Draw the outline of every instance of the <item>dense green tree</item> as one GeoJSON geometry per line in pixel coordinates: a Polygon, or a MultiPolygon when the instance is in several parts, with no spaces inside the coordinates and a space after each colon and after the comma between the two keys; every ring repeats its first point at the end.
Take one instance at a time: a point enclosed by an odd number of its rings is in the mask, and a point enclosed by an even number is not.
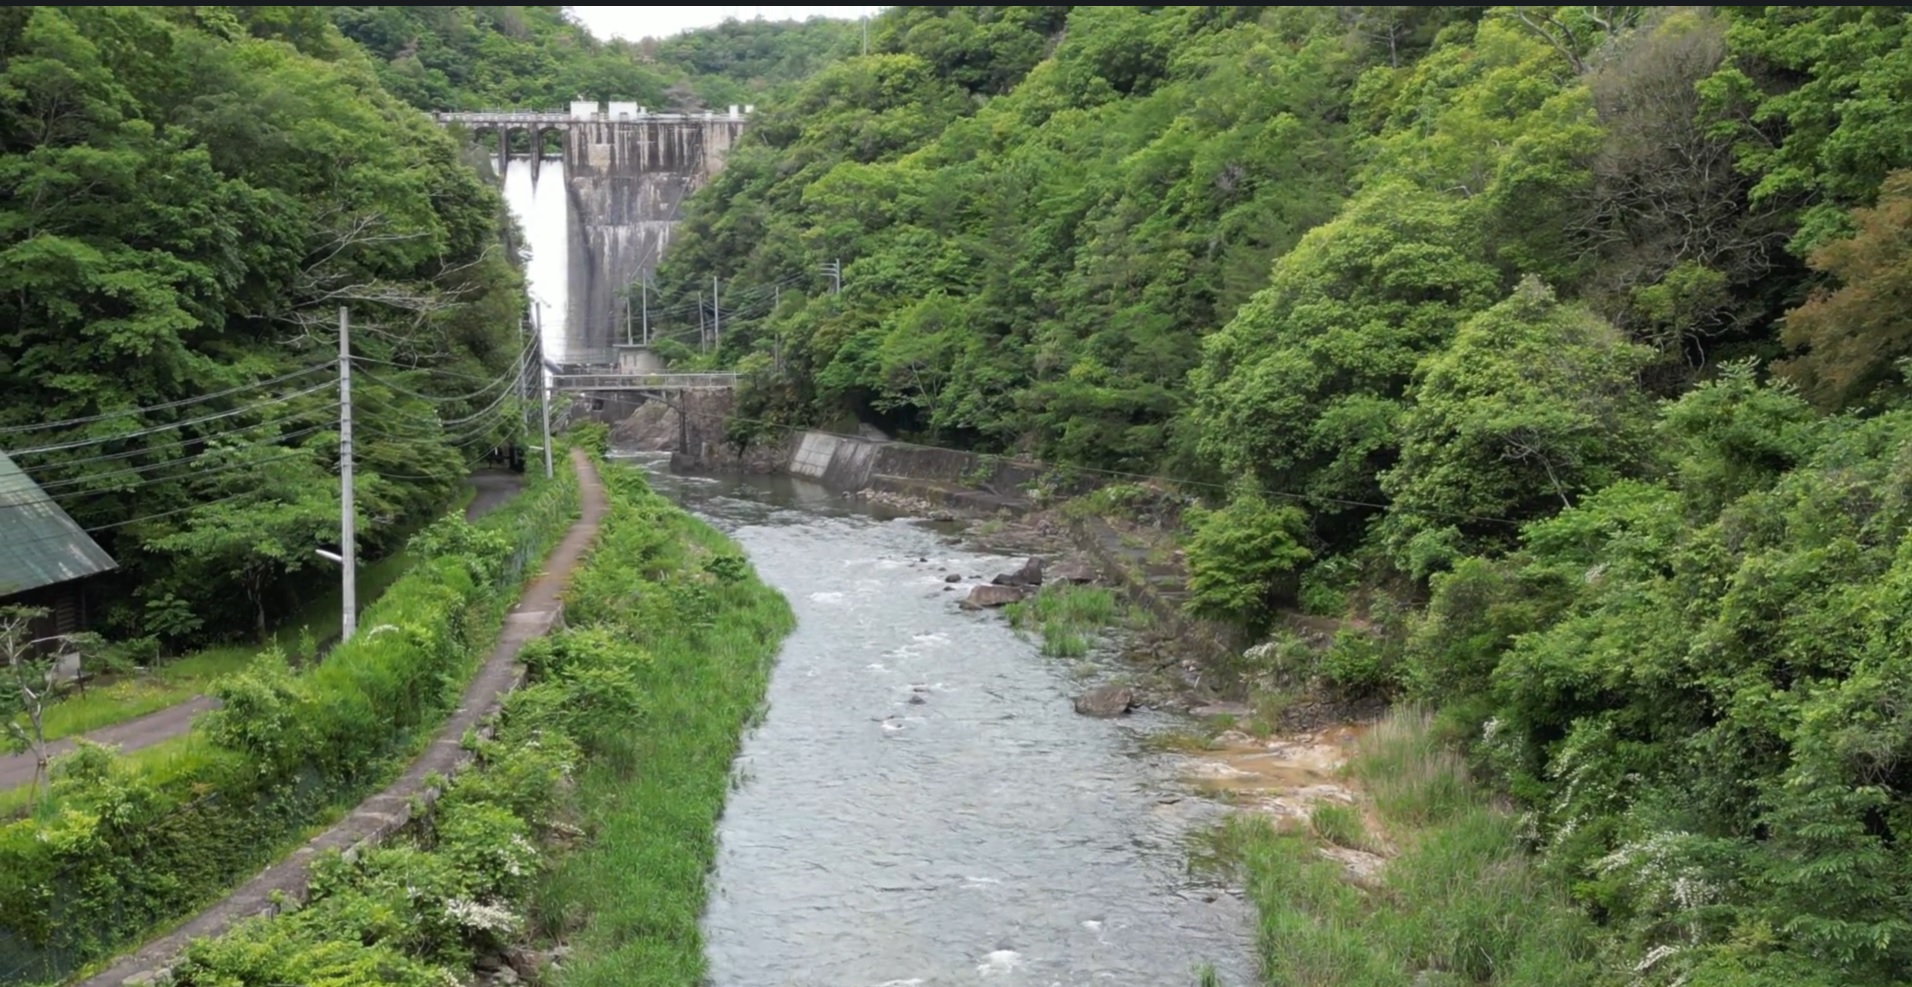
{"type": "Polygon", "coordinates": [[[1460,553],[1504,543],[1512,533],[1509,523],[1549,514],[1645,466],[1650,405],[1635,377],[1652,352],[1628,342],[1616,329],[1584,308],[1560,303],[1551,290],[1530,276],[1507,299],[1462,324],[1450,345],[1422,361],[1400,426],[1401,458],[1379,481],[1392,509],[1381,528],[1399,566],[1420,577],[1460,553]]]}
{"type": "MultiPolygon", "coordinates": [[[[1466,228],[1457,202],[1399,183],[1371,186],[1334,220],[1315,229],[1277,263],[1270,286],[1246,303],[1228,326],[1207,340],[1203,365],[1192,380],[1202,427],[1201,447],[1227,474],[1249,476],[1270,492],[1307,495],[1316,516],[1364,518],[1382,501],[1377,477],[1396,460],[1404,395],[1418,360],[1445,344],[1463,320],[1489,303],[1496,286],[1492,269],[1476,259],[1479,240],[1466,228]]],[[[1330,537],[1346,539],[1358,529],[1342,524],[1330,537]]]]}
{"type": "Polygon", "coordinates": [[[336,31],[309,18],[261,8],[11,8],[0,20],[0,177],[8,192],[0,209],[0,425],[14,457],[114,553],[133,592],[114,618],[136,630],[146,601],[183,600],[197,614],[170,627],[255,627],[261,609],[299,591],[295,574],[337,523],[335,393],[330,374],[339,305],[351,305],[361,323],[357,353],[380,364],[377,373],[428,399],[401,407],[373,376],[361,380],[367,552],[385,551],[405,524],[441,507],[462,474],[467,455],[490,448],[509,425],[491,402],[503,385],[466,401],[431,396],[459,392],[386,365],[420,366],[488,381],[512,373],[518,350],[519,280],[496,246],[502,206],[495,191],[459,161],[453,140],[384,92],[336,31]],[[404,433],[413,446],[400,455],[385,450],[379,432],[404,433]],[[340,52],[331,62],[302,52],[340,52]]]}

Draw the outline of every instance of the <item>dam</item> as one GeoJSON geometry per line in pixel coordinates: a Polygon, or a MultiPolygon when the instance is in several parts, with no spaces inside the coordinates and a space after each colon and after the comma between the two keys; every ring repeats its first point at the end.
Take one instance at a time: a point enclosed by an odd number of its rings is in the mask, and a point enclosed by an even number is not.
{"type": "Polygon", "coordinates": [[[648,278],[662,257],[685,200],[722,169],[726,156],[747,123],[754,106],[690,113],[659,113],[633,102],[578,100],[565,112],[499,111],[436,113],[438,123],[463,128],[483,148],[527,237],[531,256],[527,272],[550,360],[568,364],[611,365],[613,346],[631,337],[637,315],[628,300],[630,287],[648,278]]]}

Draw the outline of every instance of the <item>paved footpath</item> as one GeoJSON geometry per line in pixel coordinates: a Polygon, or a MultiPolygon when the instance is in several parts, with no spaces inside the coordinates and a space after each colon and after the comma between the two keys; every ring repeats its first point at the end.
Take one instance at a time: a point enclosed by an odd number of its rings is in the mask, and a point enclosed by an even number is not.
{"type": "Polygon", "coordinates": [[[516,656],[527,642],[546,633],[559,619],[561,595],[570,575],[592,543],[607,509],[603,488],[592,462],[583,452],[573,450],[571,460],[579,484],[580,516],[546,560],[543,571],[531,582],[506,620],[495,648],[467,688],[458,707],[430,744],[391,786],[367,799],[337,824],[260,873],[168,935],[152,941],[112,965],[109,969],[80,983],[79,987],[109,987],[148,982],[155,972],[167,968],[193,939],[219,936],[241,920],[273,911],[272,896],[280,892],[302,899],[310,862],[328,850],[348,851],[368,840],[381,840],[407,823],[415,796],[436,797],[425,782],[432,775],[449,777],[466,756],[460,745],[465,732],[489,716],[523,676],[516,656]]]}
{"type": "MultiPolygon", "coordinates": [[[[187,733],[196,715],[217,706],[217,700],[203,696],[197,696],[182,703],[81,735],[86,740],[118,748],[121,753],[129,753],[153,746],[187,733]]],[[[466,512],[467,520],[474,521],[510,500],[524,485],[522,476],[500,471],[481,471],[470,477],[476,493],[466,512]]],[[[26,785],[34,780],[36,763],[32,753],[0,756],[0,791],[26,785]]],[[[76,746],[74,738],[65,738],[49,744],[49,757],[56,757],[69,752],[76,746]]]]}

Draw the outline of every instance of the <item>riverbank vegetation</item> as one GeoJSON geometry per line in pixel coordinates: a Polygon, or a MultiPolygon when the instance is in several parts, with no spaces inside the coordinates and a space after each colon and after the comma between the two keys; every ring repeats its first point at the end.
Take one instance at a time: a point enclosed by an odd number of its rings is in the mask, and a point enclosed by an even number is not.
{"type": "Polygon", "coordinates": [[[1349,767],[1372,800],[1356,807],[1329,801],[1315,804],[1308,828],[1278,830],[1262,815],[1237,815],[1220,838],[1226,852],[1247,869],[1247,891],[1258,911],[1258,952],[1269,984],[1320,987],[1389,987],[1406,983],[1495,987],[1578,987],[1606,982],[1598,970],[1593,923],[1571,906],[1567,896],[1519,846],[1520,821],[1476,788],[1463,761],[1437,737],[1425,715],[1401,709],[1383,720],[1364,738],[1349,767]]]}
{"type": "Polygon", "coordinates": [[[1117,622],[1121,615],[1121,608],[1113,591],[1103,587],[1054,584],[1043,586],[1029,599],[1007,605],[1003,610],[1011,626],[1022,632],[1035,631],[1040,637],[1042,655],[1059,658],[1079,658],[1088,654],[1094,640],[1117,622]]]}
{"type": "Polygon", "coordinates": [[[1649,984],[1894,984],[1910,968],[1912,720],[1907,718],[1904,449],[1911,440],[1902,305],[1912,126],[1904,10],[1822,8],[895,7],[872,26],[872,54],[831,65],[774,108],[691,208],[659,276],[661,305],[693,309],[714,276],[739,295],[841,261],[842,291],[783,289],[760,315],[727,318],[719,360],[748,374],[736,437],[853,414],[906,439],[1041,457],[1066,469],[1151,474],[1199,499],[1186,547],[1194,610],[1262,635],[1311,609],[1306,661],[1284,646],[1256,652],[1356,692],[1435,705],[1436,735],[1463,750],[1478,782],[1511,798],[1522,814],[1525,859],[1593,920],[1597,980],[1649,984]]]}
{"type": "Polygon", "coordinates": [[[0,966],[10,982],[52,982],[155,928],[197,909],[282,851],[311,825],[330,818],[388,780],[454,707],[469,677],[492,645],[517,592],[576,516],[576,479],[567,472],[533,487],[474,526],[455,513],[429,526],[409,543],[415,566],[362,615],[360,633],[333,650],[322,664],[296,672],[276,649],[259,654],[242,672],[215,681],[210,691],[224,706],[201,717],[190,734],[123,758],[92,744],[56,764],[50,788],[30,803],[29,813],[0,826],[0,966]]]}
{"type": "Polygon", "coordinates": [[[566,628],[523,652],[532,681],[508,698],[495,736],[474,742],[477,767],[457,777],[427,820],[398,841],[348,864],[335,856],[318,865],[306,906],[196,945],[173,973],[176,985],[361,982],[440,987],[467,978],[474,964],[535,976],[554,972],[560,983],[693,986],[702,982],[704,960],[698,928],[722,805],[741,732],[759,712],[774,651],[793,624],[792,613],[724,537],[649,490],[638,471],[609,464],[602,471],[612,507],[594,548],[566,593],[566,628]]]}

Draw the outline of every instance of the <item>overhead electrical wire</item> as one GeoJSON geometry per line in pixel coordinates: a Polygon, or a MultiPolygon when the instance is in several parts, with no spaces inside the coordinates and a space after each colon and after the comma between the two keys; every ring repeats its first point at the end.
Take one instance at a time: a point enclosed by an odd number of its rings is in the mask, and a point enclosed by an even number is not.
{"type": "Polygon", "coordinates": [[[337,386],[329,381],[264,401],[197,418],[154,426],[131,432],[83,439],[11,452],[13,456],[42,454],[132,439],[228,418],[269,407],[283,404],[303,396],[337,386]]]}
{"type": "Polygon", "coordinates": [[[337,366],[335,361],[315,365],[277,377],[238,386],[221,391],[149,406],[143,406],[112,412],[105,412],[85,417],[24,425],[0,427],[0,435],[10,435],[59,428],[76,427],[97,422],[177,408],[260,389],[295,379],[323,369],[337,366]]]}

